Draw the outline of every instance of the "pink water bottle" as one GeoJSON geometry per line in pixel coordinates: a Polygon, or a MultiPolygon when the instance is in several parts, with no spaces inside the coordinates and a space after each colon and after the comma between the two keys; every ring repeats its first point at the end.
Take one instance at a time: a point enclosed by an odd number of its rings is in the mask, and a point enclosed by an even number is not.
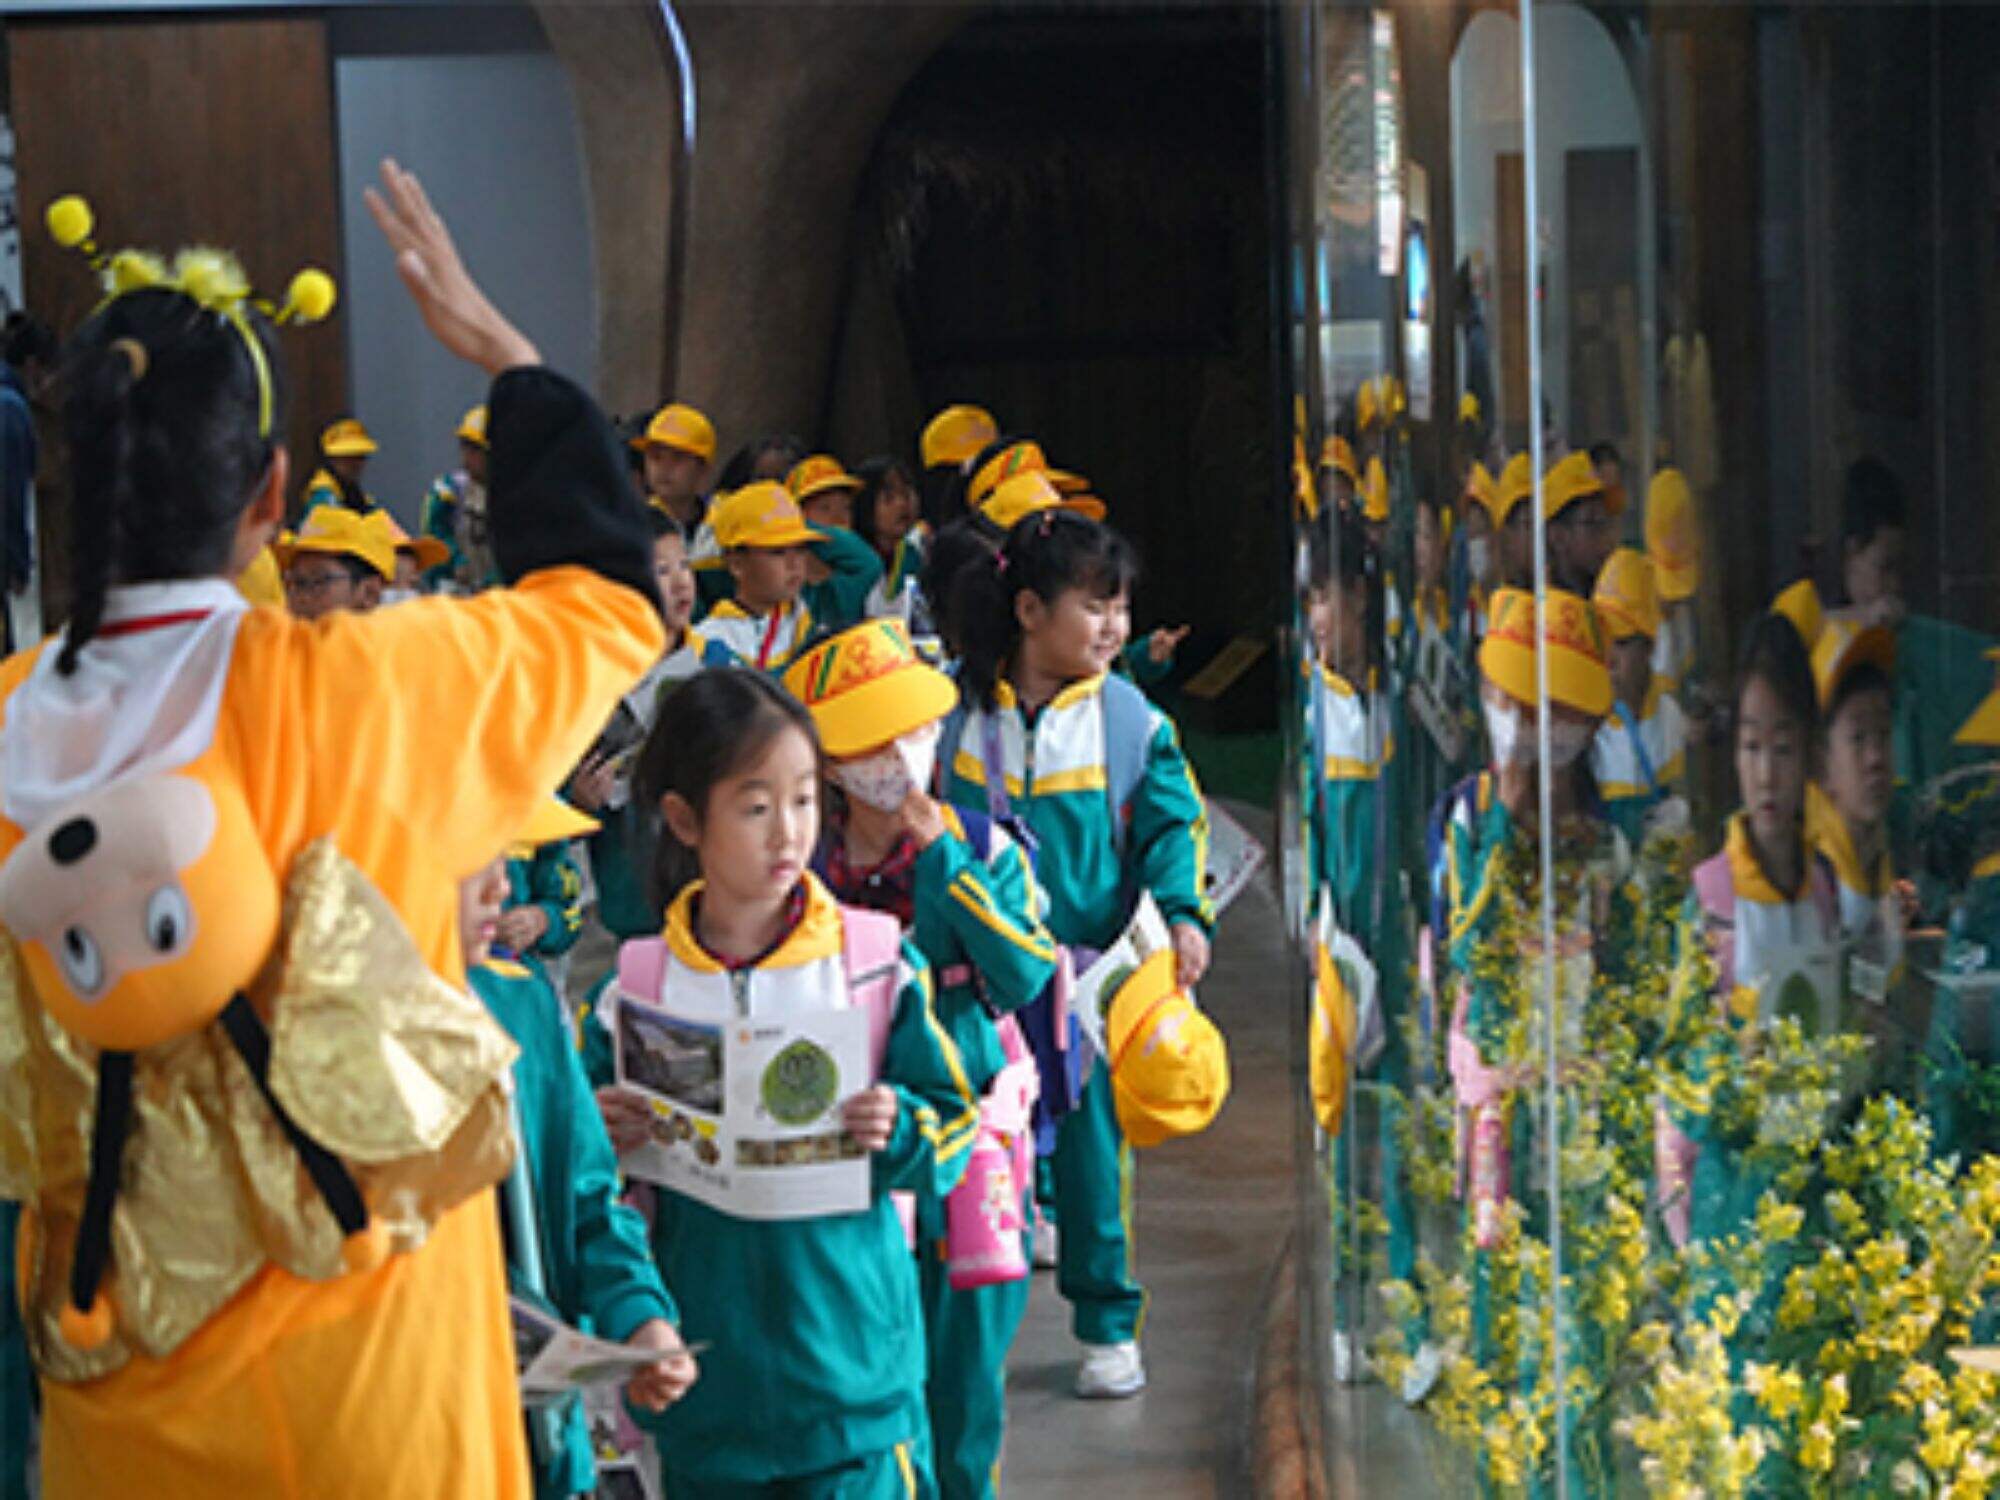
{"type": "Polygon", "coordinates": [[[1013,1141],[982,1126],[973,1144],[964,1178],[948,1197],[946,1254],[949,1283],[954,1289],[964,1290],[1023,1279],[1030,1273],[1024,1242],[1023,1188],[1015,1172],[1013,1141]]]}

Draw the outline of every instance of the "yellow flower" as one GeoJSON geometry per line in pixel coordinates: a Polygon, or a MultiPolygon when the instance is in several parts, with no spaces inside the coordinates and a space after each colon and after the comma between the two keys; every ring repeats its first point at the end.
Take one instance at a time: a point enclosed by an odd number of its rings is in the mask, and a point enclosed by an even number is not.
{"type": "Polygon", "coordinates": [[[1783,1422],[1801,1407],[1803,1400],[1803,1381],[1795,1371],[1753,1363],[1746,1367],[1744,1375],[1745,1387],[1765,1412],[1775,1420],[1783,1422]]]}
{"type": "Polygon", "coordinates": [[[1826,1473],[1832,1468],[1834,1457],[1834,1428],[1824,1420],[1813,1424],[1805,1433],[1799,1446],[1798,1463],[1810,1473],[1826,1473]]]}

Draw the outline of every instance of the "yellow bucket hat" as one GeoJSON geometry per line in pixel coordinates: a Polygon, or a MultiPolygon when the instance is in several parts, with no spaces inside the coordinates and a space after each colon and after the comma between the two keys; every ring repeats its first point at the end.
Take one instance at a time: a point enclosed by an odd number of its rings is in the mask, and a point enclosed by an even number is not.
{"type": "Polygon", "coordinates": [[[1660,596],[1667,602],[1677,602],[1693,595],[1699,580],[1699,542],[1691,490],[1682,472],[1674,468],[1661,469],[1649,486],[1644,523],[1646,549],[1654,562],[1660,596]]]}
{"type": "MultiPolygon", "coordinates": [[[[1996,686],[1954,735],[1954,743],[1973,746],[2000,746],[2000,686],[1996,686]]],[[[1988,660],[2000,663],[2000,646],[1987,650],[1984,654],[1988,660]]]]}
{"type": "Polygon", "coordinates": [[[1656,639],[1660,628],[1660,611],[1652,564],[1644,553],[1623,545],[1611,553],[1599,575],[1592,600],[1612,641],[1622,641],[1634,636],[1656,639]]]}
{"type": "Polygon", "coordinates": [[[1877,626],[1862,627],[1847,619],[1826,622],[1811,650],[1811,661],[1821,709],[1830,705],[1842,682],[1853,670],[1864,665],[1874,665],[1887,674],[1894,674],[1897,656],[1896,637],[1890,630],[1877,626]]]}
{"type": "Polygon", "coordinates": [[[840,760],[865,754],[945,717],[958,704],[958,690],[950,678],[920,659],[901,620],[881,617],[832,636],[792,663],[783,676],[784,686],[811,712],[826,754],[840,760]]]}
{"type": "Polygon", "coordinates": [[[1322,468],[1332,468],[1358,490],[1362,487],[1360,471],[1353,449],[1345,437],[1336,434],[1327,438],[1322,448],[1320,463],[1322,468]]]}
{"type": "Polygon", "coordinates": [[[420,570],[426,572],[450,560],[450,548],[440,539],[427,535],[412,537],[394,518],[384,511],[396,550],[411,552],[420,570]]]}
{"type": "Polygon", "coordinates": [[[924,428],[920,440],[921,465],[927,469],[942,466],[959,467],[998,440],[1000,433],[996,419],[983,408],[971,405],[952,405],[938,412],[924,428]]]}
{"type": "Polygon", "coordinates": [[[1390,488],[1385,468],[1378,457],[1369,460],[1362,488],[1364,500],[1363,516],[1366,521],[1377,523],[1386,522],[1390,514],[1390,488]]]}
{"type": "Polygon", "coordinates": [[[564,843],[589,836],[601,828],[599,822],[557,797],[551,795],[539,803],[522,829],[509,852],[510,857],[530,857],[537,848],[551,844],[564,843]]]}
{"type": "Polygon", "coordinates": [[[1534,491],[1534,475],[1530,459],[1525,452],[1518,452],[1508,460],[1497,481],[1497,503],[1494,510],[1495,527],[1504,526],[1517,506],[1532,496],[1534,491]]]}
{"type": "Polygon", "coordinates": [[[351,556],[370,566],[386,581],[394,581],[396,545],[394,520],[382,509],[363,515],[342,505],[320,505],[308,515],[298,533],[275,544],[274,550],[281,569],[289,569],[295,557],[301,553],[351,556]]]}
{"type": "Polygon", "coordinates": [[[1588,498],[1602,498],[1613,516],[1623,511],[1623,494],[1607,488],[1597,473],[1588,452],[1576,451],[1569,454],[1552,466],[1544,477],[1546,515],[1552,521],[1571,505],[1588,498]]]}
{"type": "Polygon", "coordinates": [[[825,455],[814,455],[803,460],[786,475],[785,486],[795,499],[801,502],[816,495],[842,489],[857,492],[862,488],[862,481],[847,471],[838,459],[825,455]]]}
{"type": "Polygon", "coordinates": [[[1809,653],[1815,649],[1823,629],[1824,615],[1816,586],[1809,578],[1799,580],[1777,594],[1770,611],[1785,617],[1793,624],[1809,653]]]}
{"type": "MultiPolygon", "coordinates": [[[[1546,597],[1549,692],[1556,703],[1593,718],[1601,718],[1611,708],[1612,690],[1602,625],[1591,602],[1565,590],[1549,589],[1546,597]]],[[[1496,591],[1491,601],[1488,634],[1480,646],[1479,661],[1484,676],[1515,700],[1531,707],[1537,702],[1536,635],[1536,596],[1526,591],[1508,588],[1496,591]]]]}
{"type": "Polygon", "coordinates": [[[483,448],[490,445],[487,434],[488,408],[484,403],[471,407],[464,415],[454,434],[460,440],[483,448]]]}
{"type": "Polygon", "coordinates": [[[1203,1130],[1212,1122],[1228,1096],[1230,1083],[1227,1046],[1219,1030],[1176,982],[1176,958],[1170,949],[1150,956],[1118,989],[1108,1009],[1106,1030],[1115,1110],[1120,1126],[1133,1146],[1143,1148],[1203,1130]]]}
{"type": "Polygon", "coordinates": [[[1475,460],[1468,475],[1465,488],[1465,496],[1483,510],[1497,528],[1499,524],[1498,494],[1494,477],[1482,462],[1475,460]]]}
{"type": "Polygon", "coordinates": [[[1011,444],[976,470],[967,488],[967,505],[977,510],[1007,479],[1026,472],[1046,472],[1048,467],[1043,451],[1038,444],[1028,439],[1011,444]]]}
{"type": "Polygon", "coordinates": [[[329,425],[321,435],[321,450],[327,457],[354,457],[371,455],[380,450],[359,419],[343,418],[329,425]]]}
{"type": "Polygon", "coordinates": [[[742,547],[771,549],[807,545],[821,539],[821,534],[806,524],[795,498],[777,481],[760,481],[746,486],[715,502],[709,520],[718,545],[725,550],[742,547]]]}
{"type": "Polygon", "coordinates": [[[662,407],[651,419],[642,435],[632,440],[632,447],[639,449],[655,446],[666,447],[690,454],[706,463],[714,461],[717,446],[715,430],[707,417],[693,407],[677,402],[662,407]]]}
{"type": "Polygon", "coordinates": [[[263,547],[251,562],[235,580],[236,588],[251,605],[284,605],[285,597],[280,567],[271,547],[263,547]]]}

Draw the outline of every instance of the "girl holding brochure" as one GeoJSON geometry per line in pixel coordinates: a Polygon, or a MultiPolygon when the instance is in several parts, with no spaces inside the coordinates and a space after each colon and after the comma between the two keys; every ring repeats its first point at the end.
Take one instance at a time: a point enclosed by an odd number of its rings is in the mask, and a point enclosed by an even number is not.
{"type": "Polygon", "coordinates": [[[1036,1086],[1035,1064],[1014,1013],[1033,1002],[1056,975],[1057,947],[1043,920],[1044,903],[1026,851],[986,815],[942,805],[929,795],[942,722],[958,701],[951,679],[919,659],[901,620],[877,619],[838,634],[792,664],[785,685],[810,709],[831,764],[829,778],[840,795],[815,867],[840,899],[894,915],[934,969],[938,1014],[982,1096],[982,1123],[972,1168],[953,1194],[922,1193],[917,1197],[918,1271],[929,1347],[928,1403],[940,1491],[949,1500],[983,1500],[996,1494],[1005,1420],[1005,1362],[1026,1308],[1030,1284],[1024,1223],[1033,1149],[1030,1121],[1036,1086]],[[1011,1199],[1021,1216],[999,1210],[1000,1199],[1011,1199]]]}
{"type": "MultiPolygon", "coordinates": [[[[819,834],[820,747],[810,714],[767,678],[746,669],[717,669],[696,677],[665,702],[639,762],[638,785],[662,810],[659,886],[670,902],[663,937],[625,945],[615,982],[601,992],[587,1041],[602,1075],[605,1037],[667,1037],[668,1045],[619,1069],[649,1084],[600,1090],[607,1127],[629,1167],[665,1139],[691,1151],[714,1181],[743,1180],[770,1163],[747,1150],[769,1144],[736,1138],[737,1153],[719,1152],[713,1115],[732,1094],[724,1072],[732,1037],[789,1023],[798,1036],[760,1076],[760,1111],[795,1122],[821,1101],[835,1128],[824,1139],[840,1153],[857,1147],[870,1157],[863,1209],[792,1216],[765,1199],[752,1218],[724,1194],[672,1185],[659,1192],[651,1235],[655,1260],[685,1315],[683,1334],[711,1345],[699,1383],[670,1411],[640,1416],[659,1440],[666,1490],[675,1496],[907,1497],[933,1494],[923,1393],[925,1354],[915,1271],[891,1190],[946,1194],[963,1171],[978,1126],[977,1099],[957,1049],[933,1012],[931,971],[889,916],[842,907],[807,867],[819,834]],[[876,1081],[855,1093],[813,1036],[830,1032],[823,1018],[840,1010],[866,1013],[876,1081]],[[716,1051],[705,1059],[699,1039],[707,1021],[716,1051]]],[[[779,1152],[818,1141],[779,1140],[779,1152]]]]}

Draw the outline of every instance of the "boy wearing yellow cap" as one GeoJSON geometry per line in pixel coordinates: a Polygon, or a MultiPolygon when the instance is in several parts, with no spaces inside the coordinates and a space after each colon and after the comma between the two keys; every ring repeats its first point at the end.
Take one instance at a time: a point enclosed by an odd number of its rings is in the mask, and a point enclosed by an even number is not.
{"type": "Polygon", "coordinates": [[[482,403],[466,411],[456,431],[460,457],[460,468],[435,479],[421,504],[419,533],[445,546],[447,558],[425,570],[424,585],[431,590],[447,588],[471,594],[497,583],[498,574],[487,538],[486,491],[489,453],[486,406],[482,403]]]}
{"type": "Polygon", "coordinates": [[[716,501],[709,520],[731,581],[732,596],[718,601],[701,624],[702,635],[742,663],[764,671],[781,671],[823,627],[849,625],[882,573],[881,559],[855,534],[837,529],[825,533],[808,526],[793,495],[780,483],[761,480],[716,501]],[[808,567],[814,557],[827,566],[829,574],[808,593],[808,567]],[[837,613],[823,622],[809,600],[837,613]]]}
{"type": "Polygon", "coordinates": [[[1653,670],[1652,663],[1661,620],[1651,561],[1636,549],[1623,546],[1613,552],[1600,573],[1594,601],[1608,637],[1613,699],[1612,712],[1597,732],[1590,763],[1607,816],[1636,850],[1642,845],[1655,810],[1678,794],[1686,776],[1687,724],[1677,700],[1653,670]]]}
{"type": "Polygon", "coordinates": [[[1644,522],[1646,552],[1652,563],[1660,603],[1661,625],[1655,648],[1654,670],[1670,690],[1679,690],[1694,671],[1697,652],[1697,622],[1693,598],[1700,579],[1700,549],[1692,491],[1679,469],[1665,468],[1657,474],[1648,489],[1644,522]]]}
{"type": "Polygon", "coordinates": [[[303,514],[308,515],[323,505],[336,504],[365,514],[377,509],[377,504],[361,485],[362,475],[371,456],[378,451],[378,446],[358,418],[346,417],[335,421],[322,432],[320,442],[322,464],[308,481],[303,499],[303,514]]]}
{"type": "MultiPolygon", "coordinates": [[[[625,1392],[635,1404],[657,1412],[679,1398],[699,1374],[676,1329],[679,1315],[654,1263],[643,1217],[620,1200],[622,1185],[617,1159],[586,1077],[561,999],[539,973],[496,954],[509,888],[508,866],[593,831],[592,821],[551,797],[534,814],[511,858],[498,858],[460,884],[459,929],[470,987],[520,1049],[512,1070],[516,1163],[499,1193],[511,1288],[516,1296],[599,1338],[657,1352],[659,1358],[629,1381],[625,1392]]],[[[574,1394],[555,1406],[529,1408],[525,1418],[538,1500],[561,1500],[595,1491],[598,1471],[580,1397],[574,1394]]]]}
{"type": "Polygon", "coordinates": [[[293,616],[310,621],[340,611],[370,612],[380,605],[385,589],[395,580],[396,548],[393,524],[384,510],[364,515],[341,505],[323,505],[308,516],[295,536],[275,544],[274,551],[284,575],[287,604],[293,616]]]}
{"type": "Polygon", "coordinates": [[[650,504],[677,520],[692,536],[701,525],[706,507],[703,488],[716,453],[716,434],[708,418],[691,406],[672,402],[655,413],[643,434],[632,442],[642,457],[644,483],[650,504]]]}
{"type": "Polygon", "coordinates": [[[1623,511],[1623,491],[1609,489],[1588,452],[1572,452],[1552,466],[1543,479],[1549,577],[1553,585],[1588,600],[1594,591],[1596,579],[1615,544],[1615,518],[1623,511]]]}
{"type": "Polygon", "coordinates": [[[1530,589],[1534,588],[1533,535],[1533,515],[1534,474],[1531,460],[1526,452],[1517,452],[1508,460],[1497,479],[1493,519],[1496,542],[1495,587],[1530,589]]]}
{"type": "MultiPolygon", "coordinates": [[[[1058,952],[1042,916],[1044,902],[1025,851],[986,816],[945,805],[929,796],[942,721],[959,698],[952,680],[919,660],[901,621],[875,620],[836,635],[793,663],[784,684],[812,712],[840,799],[830,813],[815,869],[840,901],[895,914],[937,975],[936,1016],[957,1047],[990,1131],[1021,1166],[1032,1156],[1031,1122],[1017,1104],[1034,1065],[1014,1014],[1036,1000],[1054,975],[1058,952]]],[[[987,1500],[996,1493],[1004,1423],[1005,1360],[1028,1301],[1027,1275],[979,1286],[953,1287],[947,1248],[955,1216],[986,1212],[986,1203],[925,1192],[917,1199],[918,1275],[928,1337],[928,1401],[939,1490],[951,1500],[987,1500]]],[[[1024,1204],[1030,1184],[1024,1171],[1012,1194],[1024,1204]]]]}

